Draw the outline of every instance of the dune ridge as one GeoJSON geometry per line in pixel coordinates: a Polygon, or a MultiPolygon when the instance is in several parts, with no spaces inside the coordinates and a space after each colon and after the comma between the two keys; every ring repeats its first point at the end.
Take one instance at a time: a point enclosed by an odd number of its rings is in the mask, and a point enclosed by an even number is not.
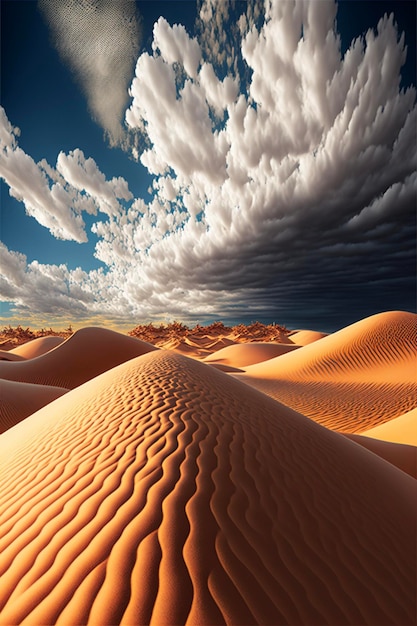
{"type": "MultiPolygon", "coordinates": [[[[158,350],[155,346],[135,338],[123,335],[117,332],[102,328],[89,327],[78,330],[69,338],[52,349],[38,356],[20,362],[10,362],[0,361],[0,378],[16,381],[68,388],[72,389],[119,364],[147,352],[158,350]]],[[[25,354],[25,345],[30,351],[32,346],[25,344],[17,348],[25,354]]]]}
{"type": "Polygon", "coordinates": [[[153,351],[126,362],[69,392],[0,436],[0,525],[1,624],[224,624],[407,624],[415,618],[415,511],[416,481],[343,436],[329,431],[240,382],[204,364],[166,351],[153,351]]]}

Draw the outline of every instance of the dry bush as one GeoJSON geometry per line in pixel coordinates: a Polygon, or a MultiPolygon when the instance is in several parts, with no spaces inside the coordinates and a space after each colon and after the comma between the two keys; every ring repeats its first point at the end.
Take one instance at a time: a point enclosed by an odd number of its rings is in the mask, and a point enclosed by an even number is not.
{"type": "Polygon", "coordinates": [[[0,343],[5,343],[17,346],[40,337],[53,336],[57,336],[65,338],[65,339],[71,336],[74,332],[70,324],[66,329],[56,331],[51,328],[47,329],[44,328],[36,330],[32,330],[28,327],[24,328],[20,325],[13,327],[9,325],[0,330],[0,343]]]}

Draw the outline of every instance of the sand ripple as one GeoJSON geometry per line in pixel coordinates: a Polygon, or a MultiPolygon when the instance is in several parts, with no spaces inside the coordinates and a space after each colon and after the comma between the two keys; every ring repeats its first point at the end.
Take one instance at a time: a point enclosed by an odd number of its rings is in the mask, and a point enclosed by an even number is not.
{"type": "Polygon", "coordinates": [[[155,351],[125,363],[63,396],[0,436],[0,532],[0,624],[271,624],[410,624],[415,616],[415,481],[356,444],[320,426],[212,367],[165,351],[155,351]]]}

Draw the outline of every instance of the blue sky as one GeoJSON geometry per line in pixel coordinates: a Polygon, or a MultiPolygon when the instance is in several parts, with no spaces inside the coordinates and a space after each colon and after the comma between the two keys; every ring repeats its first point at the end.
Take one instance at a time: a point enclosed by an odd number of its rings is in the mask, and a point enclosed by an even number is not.
{"type": "Polygon", "coordinates": [[[415,309],[415,91],[415,2],[396,1],[293,3],[288,1],[236,3],[234,9],[221,2],[91,2],[89,13],[72,0],[1,1],[1,96],[0,157],[1,323],[49,326],[100,324],[129,328],[141,322],[179,319],[191,323],[221,319],[227,322],[259,320],[281,322],[288,326],[333,330],[384,309],[415,309]],[[392,20],[378,21],[393,10],[398,35],[392,20]],[[406,63],[400,35],[405,30],[406,63]]]}

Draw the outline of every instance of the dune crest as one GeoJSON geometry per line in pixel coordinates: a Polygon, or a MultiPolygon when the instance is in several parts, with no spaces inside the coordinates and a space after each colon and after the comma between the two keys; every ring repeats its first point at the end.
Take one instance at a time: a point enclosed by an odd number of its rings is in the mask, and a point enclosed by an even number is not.
{"type": "Polygon", "coordinates": [[[131,360],[69,392],[0,436],[0,572],[2,584],[0,624],[192,624],[410,624],[415,616],[415,561],[414,557],[416,481],[346,438],[331,432],[212,367],[166,351],[155,351],[131,360]]]}
{"type": "MultiPolygon", "coordinates": [[[[74,388],[121,363],[148,352],[158,349],[153,345],[117,332],[102,328],[89,327],[78,330],[69,338],[53,349],[39,356],[20,362],[6,362],[0,361],[0,377],[8,380],[69,388],[74,388]]],[[[17,349],[23,349],[26,344],[17,349]]]]}

